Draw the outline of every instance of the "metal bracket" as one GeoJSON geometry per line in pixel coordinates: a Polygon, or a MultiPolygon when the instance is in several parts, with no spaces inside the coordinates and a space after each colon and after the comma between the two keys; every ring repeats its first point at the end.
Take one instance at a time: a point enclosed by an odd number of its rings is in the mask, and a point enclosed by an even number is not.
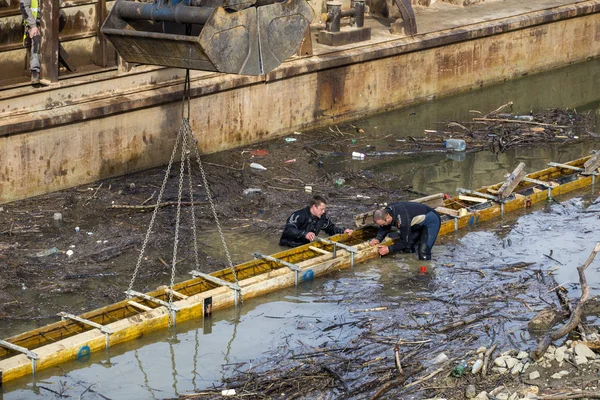
{"type": "Polygon", "coordinates": [[[137,291],[129,290],[125,292],[129,298],[138,297],[146,300],[166,307],[169,311],[169,312],[173,314],[173,319],[176,325],[176,312],[180,310],[179,308],[162,300],[153,297],[137,291]]]}
{"type": "Polygon", "coordinates": [[[0,340],[0,346],[24,354],[31,360],[32,366],[32,374],[35,375],[36,371],[36,361],[41,357],[35,353],[26,348],[13,344],[3,340],[0,340]]]}
{"type": "Polygon", "coordinates": [[[554,167],[569,169],[579,172],[583,172],[584,170],[584,168],[576,167],[570,165],[552,162],[549,162],[547,165],[554,167]]]}
{"type": "Polygon", "coordinates": [[[77,316],[75,315],[64,312],[59,312],[57,316],[60,316],[63,321],[67,319],[79,322],[85,325],[88,325],[98,329],[105,334],[106,338],[106,347],[108,348],[110,343],[109,340],[109,335],[113,333],[110,328],[94,322],[77,316]]]}
{"type": "Polygon", "coordinates": [[[234,302],[236,306],[238,305],[240,296],[241,289],[237,283],[233,283],[213,276],[196,270],[191,270],[190,274],[195,277],[199,277],[209,281],[218,285],[228,287],[234,291],[234,302]]]}
{"type": "Polygon", "coordinates": [[[259,252],[254,252],[253,256],[258,259],[262,259],[272,261],[283,265],[287,267],[291,270],[295,272],[295,284],[297,287],[299,278],[299,273],[301,269],[298,265],[267,255],[265,255],[259,252]]]}
{"type": "Polygon", "coordinates": [[[549,181],[551,182],[543,181],[526,177],[525,176],[522,180],[526,182],[537,184],[545,187],[546,188],[552,188],[558,186],[560,185],[555,182],[549,181]]]}
{"type": "Polygon", "coordinates": [[[334,246],[333,255],[333,258],[336,258],[337,247],[339,247],[347,251],[351,254],[351,267],[354,267],[354,259],[355,253],[359,252],[358,251],[355,247],[343,244],[344,243],[335,242],[328,239],[322,238],[315,238],[322,243],[335,245],[334,246]]]}

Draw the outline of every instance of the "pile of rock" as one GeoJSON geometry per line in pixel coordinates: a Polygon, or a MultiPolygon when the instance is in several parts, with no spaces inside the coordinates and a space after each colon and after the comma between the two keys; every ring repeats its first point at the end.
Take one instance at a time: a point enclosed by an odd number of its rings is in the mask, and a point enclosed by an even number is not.
{"type": "Polygon", "coordinates": [[[600,368],[600,357],[587,345],[582,342],[567,340],[563,346],[549,346],[544,356],[536,362],[532,360],[527,352],[511,350],[503,353],[493,361],[492,373],[503,374],[521,375],[521,381],[526,383],[525,387],[521,386],[518,390],[508,388],[504,386],[500,386],[489,392],[483,391],[478,393],[473,384],[468,386],[465,392],[465,396],[470,399],[485,400],[492,398],[502,400],[536,399],[540,389],[551,385],[551,383],[562,379],[576,369],[573,365],[577,366],[578,373],[585,369],[590,369],[590,372],[600,368]]]}

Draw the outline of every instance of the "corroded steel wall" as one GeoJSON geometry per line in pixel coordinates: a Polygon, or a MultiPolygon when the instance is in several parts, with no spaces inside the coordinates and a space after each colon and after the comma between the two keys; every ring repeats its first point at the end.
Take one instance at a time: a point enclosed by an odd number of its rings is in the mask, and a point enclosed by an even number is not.
{"type": "MultiPolygon", "coordinates": [[[[600,55],[600,15],[594,7],[591,14],[551,22],[555,15],[542,13],[538,15],[541,24],[520,29],[528,16],[519,16],[504,22],[495,21],[464,29],[428,34],[419,40],[405,41],[403,47],[393,41],[320,56],[303,58],[287,62],[264,78],[214,75],[194,81],[192,88],[192,125],[202,152],[213,152],[262,140],[297,130],[329,124],[458,92],[582,61],[600,55]]],[[[0,139],[0,203],[161,165],[167,162],[181,120],[180,87],[165,87],[145,95],[123,96],[99,103],[81,104],[73,114],[58,116],[51,112],[34,119],[15,121],[0,139]]],[[[565,16],[575,16],[575,8],[567,7],[565,16]]]]}

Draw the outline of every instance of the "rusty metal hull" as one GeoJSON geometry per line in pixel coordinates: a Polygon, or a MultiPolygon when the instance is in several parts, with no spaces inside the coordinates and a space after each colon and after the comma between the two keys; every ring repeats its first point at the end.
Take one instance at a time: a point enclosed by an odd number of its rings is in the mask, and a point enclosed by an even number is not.
{"type": "MultiPolygon", "coordinates": [[[[314,45],[315,56],[291,59],[263,77],[193,72],[191,90],[192,124],[202,153],[210,153],[242,146],[298,131],[338,123],[374,113],[419,103],[520,77],[588,60],[600,56],[600,40],[581,40],[581,38],[600,38],[600,0],[592,0],[443,31],[428,32],[405,38],[375,42],[378,36],[358,47],[325,52],[318,43],[314,45]]],[[[13,95],[5,91],[0,108],[0,204],[166,164],[180,123],[182,90],[182,71],[173,69],[152,69],[144,67],[125,75],[110,71],[93,78],[66,81],[57,86],[34,91],[27,87],[13,95]]],[[[531,102],[538,98],[554,96],[556,106],[566,107],[596,101],[597,95],[587,76],[575,81],[552,81],[542,87],[526,82],[523,96],[531,96],[531,102]]],[[[498,104],[482,103],[483,108],[493,109],[498,104]]]]}

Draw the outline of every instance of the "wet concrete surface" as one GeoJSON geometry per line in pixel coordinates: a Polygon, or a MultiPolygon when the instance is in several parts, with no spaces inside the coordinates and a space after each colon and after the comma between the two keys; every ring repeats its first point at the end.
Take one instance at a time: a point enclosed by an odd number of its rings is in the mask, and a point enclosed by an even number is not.
{"type": "MultiPolygon", "coordinates": [[[[494,342],[514,348],[531,349],[537,337],[525,328],[535,311],[557,301],[536,270],[555,270],[556,280],[567,288],[571,297],[579,296],[575,269],[587,256],[600,235],[599,221],[598,204],[598,186],[553,204],[537,207],[529,215],[519,213],[440,239],[426,273],[419,273],[422,264],[412,256],[401,255],[380,259],[315,281],[311,284],[247,302],[237,314],[234,310],[219,311],[207,325],[203,320],[180,324],[175,333],[158,332],[63,366],[40,372],[35,379],[25,377],[0,388],[0,399],[43,398],[56,396],[42,387],[76,396],[87,390],[85,398],[102,395],[112,398],[167,398],[216,385],[223,378],[274,358],[332,344],[347,345],[352,339],[368,331],[409,340],[433,340],[412,356],[411,363],[424,362],[445,351],[449,357],[460,357],[466,352],[494,342]],[[445,335],[436,330],[466,315],[484,315],[488,309],[502,312],[445,335]],[[375,307],[388,307],[380,312],[351,312],[375,307]]],[[[320,132],[291,135],[297,142],[272,141],[255,147],[269,149],[269,157],[248,159],[236,152],[208,157],[208,161],[237,168],[250,161],[262,163],[270,169],[264,173],[251,170],[234,179],[227,168],[214,168],[216,196],[240,199],[219,209],[235,262],[246,261],[255,250],[267,253],[278,251],[279,224],[291,211],[302,206],[312,195],[297,189],[309,184],[330,198],[330,214],[341,224],[349,225],[352,214],[372,208],[374,203],[412,195],[442,191],[453,194],[455,187],[474,188],[499,181],[521,160],[529,166],[528,171],[544,168],[547,161],[563,162],[586,155],[599,144],[592,141],[574,141],[563,145],[510,150],[497,156],[485,151],[465,154],[464,160],[452,153],[366,158],[363,162],[336,155],[320,157],[323,168],[299,150],[305,144],[318,142],[320,132]],[[279,196],[240,197],[242,189],[262,183],[262,191],[276,191],[279,196]],[[294,158],[287,180],[281,181],[281,162],[294,158]],[[342,188],[330,183],[337,178],[346,178],[342,188]]],[[[105,182],[101,188],[90,186],[4,206],[4,225],[16,230],[13,235],[3,234],[5,273],[2,291],[6,303],[16,302],[1,309],[0,337],[6,337],[56,320],[55,312],[89,310],[120,299],[136,260],[150,214],[108,209],[112,201],[139,204],[156,191],[163,174],[160,170],[105,182]],[[39,224],[34,232],[19,234],[13,223],[26,214],[39,224]],[[30,256],[56,245],[62,252],[42,258],[30,256]],[[85,252],[83,258],[68,259],[64,252],[72,246],[75,253],[85,252]],[[61,223],[48,222],[58,210],[65,214],[61,223]],[[114,242],[114,257],[102,258],[114,242]]],[[[342,153],[363,149],[367,144],[379,149],[396,140],[435,126],[436,122],[467,118],[469,109],[482,108],[486,90],[360,121],[340,128],[343,132],[355,125],[366,131],[366,137],[340,135],[342,153]],[[347,140],[357,137],[356,147],[347,140]]],[[[141,273],[142,288],[153,288],[168,281],[170,269],[157,260],[159,256],[168,261],[169,235],[173,235],[172,212],[158,221],[159,238],[149,253],[150,265],[141,273]]],[[[203,259],[212,270],[226,267],[217,231],[210,225],[210,210],[202,208],[200,237],[203,259]]],[[[543,82],[582,77],[584,69],[574,76],[569,70],[555,71],[553,76],[526,78],[511,94],[521,101],[518,89],[529,88],[528,78],[543,82]]],[[[587,272],[593,296],[600,295],[600,269],[595,263],[587,272]]],[[[519,104],[519,111],[546,106],[543,99],[519,104]]],[[[176,279],[187,279],[192,263],[183,261],[176,279]]],[[[585,104],[563,105],[593,110],[599,105],[587,99],[585,104]]],[[[361,386],[359,372],[349,382],[352,390],[361,386]]],[[[493,107],[512,99],[498,96],[493,107]]],[[[587,322],[595,326],[597,316],[591,316],[587,322]]],[[[388,356],[383,347],[372,351],[388,356]]],[[[587,64],[594,71],[597,60],[587,64]]]]}

